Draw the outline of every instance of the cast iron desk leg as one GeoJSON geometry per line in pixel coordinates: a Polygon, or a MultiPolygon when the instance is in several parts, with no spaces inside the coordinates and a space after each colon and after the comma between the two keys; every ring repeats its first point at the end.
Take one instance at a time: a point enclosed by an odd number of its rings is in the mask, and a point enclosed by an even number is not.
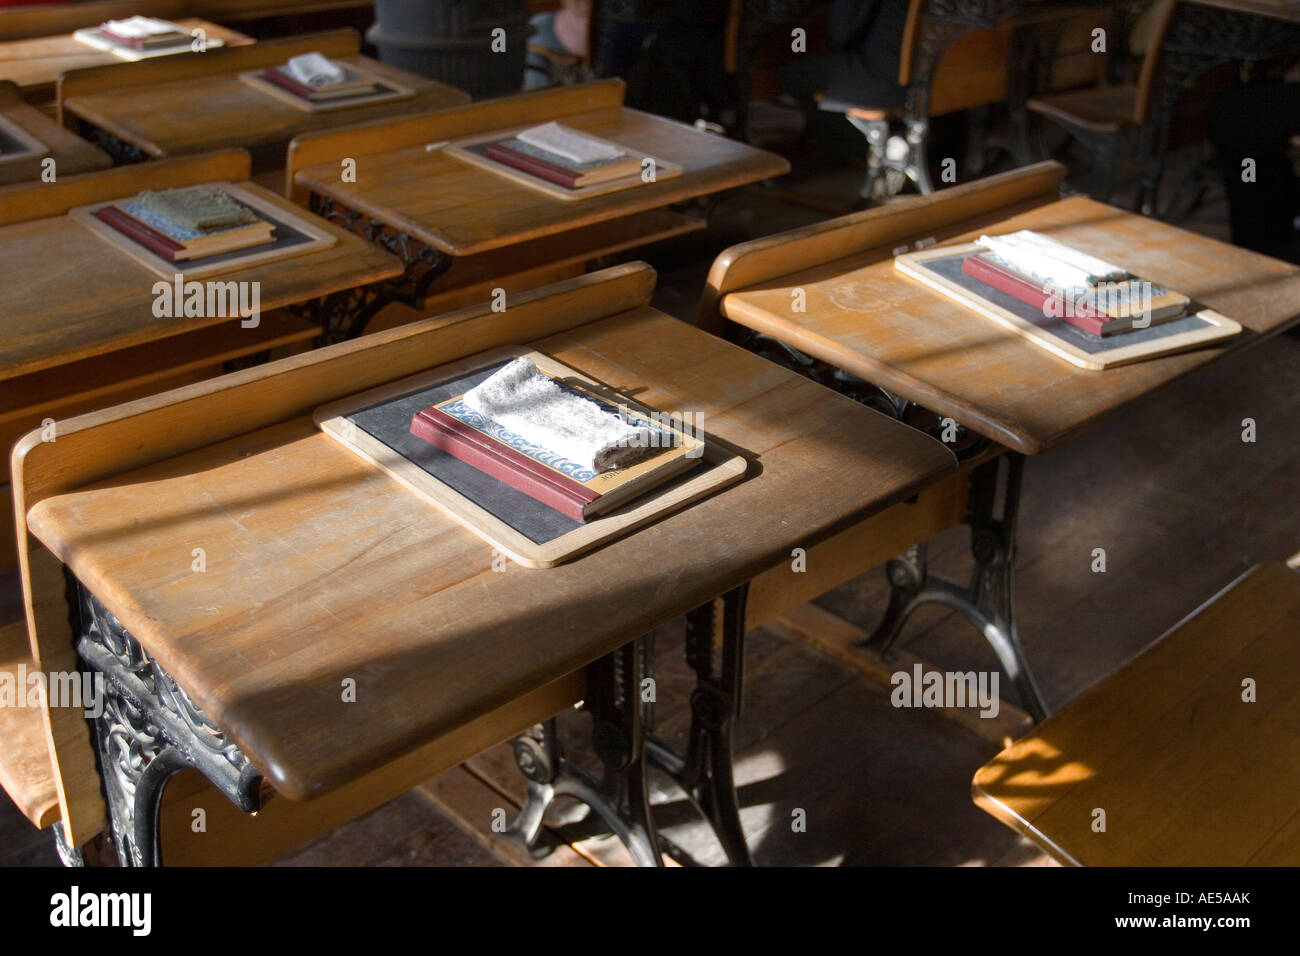
{"type": "Polygon", "coordinates": [[[1005,674],[1012,680],[1032,717],[1039,722],[1049,714],[1020,643],[1015,621],[1013,588],[1016,524],[1024,459],[1020,454],[1010,451],[973,469],[967,515],[971,536],[971,548],[975,563],[969,587],[931,572],[926,564],[926,544],[918,544],[886,563],[886,571],[891,589],[889,604],[878,627],[862,644],[889,660],[904,624],[914,610],[927,603],[942,603],[961,614],[981,633],[997,655],[1005,674]],[[1006,472],[1000,516],[995,512],[999,471],[1006,472]]]}
{"type": "Polygon", "coordinates": [[[714,601],[688,614],[685,655],[697,678],[691,701],[691,723],[686,754],[680,756],[653,735],[653,701],[641,692],[653,670],[653,643],[647,635],[595,663],[589,671],[589,698],[583,705],[593,718],[592,745],[605,770],[598,781],[564,756],[553,719],[516,738],[514,746],[516,761],[527,780],[527,799],[508,831],[532,850],[538,847],[545,813],[558,797],[568,796],[586,804],[627,848],[638,865],[662,866],[661,845],[667,842],[657,832],[651,809],[647,774],[651,766],[670,776],[710,825],[732,865],[752,865],[741,825],[732,769],[732,730],[740,711],[747,584],[723,596],[721,667],[714,673],[714,601]]]}

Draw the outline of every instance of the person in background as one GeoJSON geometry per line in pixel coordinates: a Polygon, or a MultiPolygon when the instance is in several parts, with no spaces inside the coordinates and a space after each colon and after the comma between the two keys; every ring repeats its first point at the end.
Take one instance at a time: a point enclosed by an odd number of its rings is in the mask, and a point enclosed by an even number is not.
{"type": "Polygon", "coordinates": [[[902,104],[903,89],[898,82],[900,54],[909,0],[830,0],[827,24],[828,52],[817,54],[798,54],[781,69],[782,87],[798,101],[805,117],[804,138],[822,144],[828,158],[838,159],[861,154],[861,138],[845,121],[842,115],[820,111],[817,105],[819,99],[842,101],[870,108],[889,108],[902,104]]]}
{"type": "Polygon", "coordinates": [[[560,10],[536,14],[529,21],[536,31],[529,40],[529,50],[527,54],[524,89],[536,89],[552,85],[553,81],[548,59],[545,54],[532,48],[541,47],[562,55],[586,58],[588,54],[588,39],[592,0],[562,0],[560,10]]]}
{"type": "Polygon", "coordinates": [[[1266,78],[1217,96],[1208,113],[1209,127],[1218,155],[1228,200],[1232,243],[1239,246],[1300,263],[1300,184],[1291,154],[1292,138],[1300,134],[1300,66],[1294,66],[1277,80],[1266,78]]]}

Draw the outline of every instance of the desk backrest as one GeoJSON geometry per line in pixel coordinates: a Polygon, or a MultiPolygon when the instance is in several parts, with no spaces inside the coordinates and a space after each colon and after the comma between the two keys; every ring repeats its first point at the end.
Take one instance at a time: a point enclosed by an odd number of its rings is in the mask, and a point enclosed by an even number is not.
{"type": "MultiPolygon", "coordinates": [[[[925,20],[931,17],[939,21],[952,14],[940,14],[930,10],[932,0],[910,0],[899,57],[899,84],[905,88],[913,82],[931,82],[929,115],[936,116],[972,107],[1000,101],[1006,93],[1010,33],[1006,30],[971,28],[955,39],[933,66],[933,77],[919,76],[920,49],[925,20]]],[[[1013,4],[1008,0],[1001,4],[1009,10],[1013,4]]]]}
{"type": "Polygon", "coordinates": [[[570,115],[622,107],[625,85],[621,79],[609,79],[590,83],[517,94],[403,116],[381,119],[343,128],[300,134],[290,142],[287,153],[285,195],[299,204],[306,204],[306,191],[295,187],[294,178],[297,171],[316,164],[470,136],[480,132],[532,122],[540,123],[570,115]]]}
{"type": "MultiPolygon", "coordinates": [[[[29,507],[48,497],[242,434],[308,414],[323,403],[494,347],[527,342],[649,304],[656,273],[644,263],[630,263],[519,294],[506,312],[493,312],[487,303],[58,422],[57,441],[43,441],[39,429],[18,441],[11,456],[18,553],[32,655],[43,670],[75,669],[63,574],[56,558],[25,531],[29,507]]],[[[44,718],[65,835],[78,847],[104,827],[105,813],[96,766],[82,714],[73,708],[45,708],[44,718]]]]}
{"type": "Polygon", "coordinates": [[[0,9],[0,41],[67,34],[79,29],[94,26],[111,19],[123,19],[135,15],[158,17],[172,20],[193,15],[188,11],[193,4],[184,0],[98,0],[91,2],[24,6],[0,9]]]}
{"type": "Polygon", "coordinates": [[[51,183],[36,181],[0,187],[0,226],[60,215],[73,208],[104,200],[133,195],[143,189],[162,189],[218,181],[240,182],[249,179],[251,174],[250,155],[243,149],[229,149],[220,151],[127,166],[59,178],[51,183]]]}
{"type": "Polygon", "coordinates": [[[153,85],[221,74],[232,74],[279,64],[293,56],[314,51],[330,57],[349,57],[359,54],[361,40],[353,29],[341,29],[326,32],[268,40],[249,45],[215,48],[199,55],[167,56],[69,71],[60,76],[57,87],[57,106],[59,122],[71,127],[75,118],[68,115],[64,109],[65,100],[79,95],[153,85]]]}
{"type": "Polygon", "coordinates": [[[1150,37],[1139,73],[1133,120],[1135,125],[1142,125],[1146,120],[1149,113],[1151,97],[1157,77],[1157,73],[1164,43],[1178,5],[1174,0],[1158,0],[1157,9],[1152,13],[1153,23],[1150,37]]]}
{"type": "Polygon", "coordinates": [[[717,257],[710,270],[697,313],[697,325],[718,335],[726,328],[719,304],[727,293],[842,258],[872,253],[877,260],[891,256],[896,245],[921,237],[944,238],[970,230],[976,220],[994,213],[1001,218],[1056,200],[1066,171],[1060,163],[1048,161],[949,188],[929,195],[908,197],[891,203],[732,246],[717,257]]]}
{"type": "Polygon", "coordinates": [[[365,0],[80,0],[80,2],[0,8],[0,41],[65,34],[81,28],[97,25],[107,20],[127,18],[134,15],[151,16],[174,20],[187,17],[203,18],[225,25],[230,23],[284,15],[297,15],[328,11],[364,8],[373,5],[365,0]]]}

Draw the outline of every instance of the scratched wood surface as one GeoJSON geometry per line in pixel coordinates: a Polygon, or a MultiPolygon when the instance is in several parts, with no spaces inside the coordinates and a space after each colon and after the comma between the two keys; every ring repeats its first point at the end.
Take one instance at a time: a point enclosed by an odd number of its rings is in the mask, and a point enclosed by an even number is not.
{"type": "MultiPolygon", "coordinates": [[[[154,315],[156,274],[66,214],[0,226],[0,281],[6,290],[0,308],[0,380],[229,321],[225,316],[161,317],[154,315]]],[[[401,274],[399,261],[381,249],[324,221],[319,225],[338,239],[329,249],[223,273],[217,280],[260,283],[260,308],[265,311],[401,274]]],[[[151,186],[150,165],[136,165],[132,181],[117,195],[128,196],[151,186]]],[[[303,210],[247,181],[238,185],[298,216],[303,210]]]]}
{"type": "MultiPolygon", "coordinates": [[[[0,43],[0,79],[14,82],[29,100],[44,100],[52,97],[59,77],[67,71],[128,62],[110,52],[98,50],[75,39],[70,31],[56,35],[12,40],[0,43]]],[[[227,47],[253,44],[253,39],[237,31],[203,19],[188,17],[173,21],[191,30],[201,28],[209,39],[220,39],[227,47]]],[[[98,25],[101,20],[89,18],[74,29],[98,25]]],[[[172,55],[179,57],[193,55],[187,51],[172,55]]]]}
{"type": "Polygon", "coordinates": [[[309,131],[349,126],[368,119],[466,103],[470,97],[461,90],[356,54],[355,33],[341,31],[308,37],[295,37],[204,54],[202,76],[190,63],[163,64],[156,61],[105,68],[101,78],[71,74],[60,83],[60,99],[63,112],[105,130],[154,158],[234,146],[267,153],[278,151],[278,165],[283,165],[285,148],[295,136],[309,131]],[[322,112],[303,110],[240,80],[239,73],[282,63],[290,56],[318,49],[345,63],[353,63],[373,75],[414,91],[411,97],[322,112]],[[354,50],[345,53],[336,48],[340,34],[354,50]]]}
{"type": "MultiPolygon", "coordinates": [[[[1252,345],[1300,319],[1300,267],[1273,259],[1081,197],[1071,197],[943,239],[943,246],[972,241],[982,233],[1034,229],[1120,265],[1154,283],[1183,293],[1245,326],[1242,334],[1219,345],[1098,372],[1076,368],[895,270],[889,248],[837,258],[724,295],[720,311],[730,320],[769,335],[915,401],[1005,445],[1031,455],[1047,450],[1107,415],[1232,350],[1252,345]],[[797,312],[796,288],[805,292],[805,311],[797,312]]],[[[780,256],[779,236],[768,252],[780,256]]]]}
{"type": "Polygon", "coordinates": [[[397,146],[365,146],[369,136],[384,144],[384,129],[373,125],[360,128],[349,141],[357,160],[356,182],[340,182],[338,159],[298,167],[291,181],[295,187],[328,196],[410,234],[454,256],[469,255],[669,205],[786,173],[789,164],[777,155],[664,118],[621,107],[622,83],[606,83],[507,97],[403,119],[401,132],[386,139],[397,146]],[[557,118],[568,126],[609,140],[635,152],[659,156],[683,167],[682,175],[579,201],[564,202],[451,156],[429,145],[557,118]],[[579,97],[589,97],[592,106],[581,112],[570,112],[579,97]]]}
{"type": "Polygon", "coordinates": [[[501,314],[482,308],[382,333],[161,397],[150,412],[128,407],[65,423],[59,442],[44,448],[29,435],[15,452],[32,531],[91,588],[287,797],[306,798],[334,789],[475,717],[585,664],[635,636],[695,606],[917,490],[955,467],[951,454],[935,441],[643,304],[617,307],[648,268],[618,269],[562,283],[501,314]],[[316,430],[306,413],[280,414],[315,397],[342,395],[381,376],[398,377],[415,362],[433,364],[513,338],[655,407],[700,413],[706,432],[754,456],[747,479],[564,567],[537,571],[500,563],[481,541],[316,430]],[[112,470],[94,455],[149,461],[198,430],[214,439],[181,455],[78,489],[73,474],[112,470]],[[581,326],[593,296],[609,296],[608,317],[581,326]],[[276,400],[239,413],[275,382],[276,400]],[[341,702],[343,679],[356,680],[356,703],[341,702]],[[191,571],[193,548],[205,548],[206,572],[191,571]],[[124,428],[137,435],[123,457],[124,428]],[[220,405],[222,424],[202,421],[220,405]]]}
{"type": "MultiPolygon", "coordinates": [[[[54,171],[56,176],[74,175],[112,166],[112,160],[105,152],[67,130],[39,110],[25,102],[19,89],[12,82],[0,81],[0,116],[20,127],[47,148],[47,156],[55,161],[54,171]]],[[[39,178],[43,169],[42,158],[34,157],[28,161],[0,164],[0,185],[39,178]]]]}

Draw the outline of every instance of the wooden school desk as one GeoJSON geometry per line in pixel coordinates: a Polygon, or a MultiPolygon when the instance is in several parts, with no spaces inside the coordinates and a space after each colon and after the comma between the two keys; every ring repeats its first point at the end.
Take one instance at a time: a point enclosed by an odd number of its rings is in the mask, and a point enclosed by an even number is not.
{"type": "MultiPolygon", "coordinates": [[[[54,102],[57,82],[62,74],[68,71],[130,62],[109,52],[98,50],[79,41],[69,31],[57,35],[0,41],[0,79],[16,83],[27,101],[44,107],[54,102]]],[[[191,30],[201,29],[209,40],[218,39],[226,46],[233,47],[253,44],[253,39],[239,32],[199,18],[182,18],[173,21],[191,30]]],[[[100,20],[87,13],[87,19],[74,29],[99,26],[100,20]]],[[[192,52],[187,51],[149,59],[155,63],[161,59],[188,58],[192,52]]]]}
{"type": "Polygon", "coordinates": [[[908,614],[925,601],[940,601],[964,613],[990,639],[1006,667],[1008,651],[1016,660],[1020,693],[1038,715],[1045,710],[1020,652],[1010,593],[1017,494],[1024,455],[1039,455],[1118,410],[1229,351],[1256,343],[1293,323],[1300,314],[1300,268],[1080,197],[1057,200],[1063,166],[1045,163],[734,247],[717,258],[698,315],[701,326],[719,331],[732,322],[751,346],[899,417],[927,421],[936,434],[934,416],[949,418],[977,437],[972,452],[991,442],[1008,450],[982,467],[981,496],[968,515],[977,570],[970,589],[928,572],[923,545],[889,563],[892,602],[871,644],[888,652],[908,614]],[[969,242],[985,231],[1005,232],[1033,228],[1123,266],[1155,283],[1179,291],[1239,322],[1245,331],[1221,344],[1099,372],[1075,367],[895,270],[892,256],[936,241],[942,244],[969,242]],[[1008,472],[1000,515],[995,517],[992,484],[1000,467],[1008,472]],[[806,311],[795,312],[795,289],[804,290],[806,311]]]}
{"type": "Polygon", "coordinates": [[[731,780],[729,728],[739,705],[747,581],[789,561],[794,547],[814,548],[956,469],[952,455],[940,443],[649,307],[654,271],[636,262],[525,293],[503,313],[480,305],[62,422],[57,443],[28,434],[12,454],[18,513],[23,516],[22,568],[34,657],[44,670],[75,669],[74,638],[86,663],[106,671],[111,687],[136,693],[163,732],[156,756],[128,713],[111,707],[109,723],[153,759],[145,770],[108,760],[110,796],[135,786],[134,825],[126,800],[104,802],[82,713],[64,708],[46,711],[66,852],[109,826],[129,860],[157,861],[158,799],[166,779],[190,766],[202,769],[162,802],[163,849],[169,862],[251,862],[269,857],[382,803],[436,772],[584,697],[603,724],[602,760],[630,795],[631,813],[573,774],[550,740],[522,745],[531,794],[517,827],[526,834],[554,792],[573,792],[596,808],[642,863],[660,860],[644,794],[647,762],[665,768],[705,804],[733,862],[747,861],[731,780]],[[699,413],[707,438],[728,443],[750,459],[745,479],[568,563],[538,571],[495,560],[493,548],[316,429],[310,413],[322,403],[498,346],[525,343],[655,408],[699,413]],[[666,621],[701,607],[688,645],[698,677],[690,757],[684,764],[648,735],[636,689],[645,661],[634,639],[666,621]],[[70,633],[64,564],[74,576],[85,611],[83,634],[70,633]],[[712,669],[713,600],[724,593],[722,671],[712,669]],[[206,808],[207,834],[190,832],[190,808],[206,808]],[[343,703],[340,687],[353,678],[356,700],[343,703]],[[193,571],[195,548],[204,549],[205,571],[193,571]],[[585,685],[579,669],[602,659],[585,685]]]}
{"type": "Polygon", "coordinates": [[[342,303],[351,324],[342,334],[358,334],[377,311],[392,300],[417,308],[440,311],[486,300],[496,286],[510,294],[557,277],[557,269],[579,274],[587,260],[704,227],[704,222],[667,209],[672,205],[783,174],[790,168],[782,157],[673,121],[623,107],[623,81],[606,81],[512,96],[298,138],[289,147],[286,190],[293,199],[381,243],[401,255],[409,268],[403,284],[367,301],[342,303]],[[566,202],[444,153],[441,147],[449,142],[554,120],[683,166],[683,174],[596,197],[566,202]],[[355,182],[342,182],[342,162],[349,158],[356,160],[355,182]]]}
{"type": "Polygon", "coordinates": [[[1300,759],[1294,733],[1300,705],[1300,644],[1295,640],[1300,613],[1300,573],[1279,562],[1254,567],[1217,594],[1116,673],[1095,684],[1032,733],[1015,742],[977,772],[971,784],[974,803],[1066,865],[1135,866],[1296,866],[1300,861],[1300,759]],[[1094,829],[1097,807],[1105,810],[1105,829],[1094,829]],[[1253,699],[1247,699],[1246,677],[1255,681],[1253,699]]]}
{"type": "MultiPolygon", "coordinates": [[[[338,242],[328,249],[257,264],[219,275],[216,279],[260,282],[261,322],[247,329],[236,316],[156,317],[153,311],[158,276],[66,214],[75,207],[155,189],[220,181],[241,183],[279,206],[291,208],[284,200],[247,183],[250,162],[244,151],[233,151],[59,178],[57,182],[0,187],[0,426],[0,444],[7,450],[18,437],[48,418],[57,419],[219,373],[224,362],[248,357],[281,346],[305,347],[320,333],[315,325],[279,310],[400,273],[399,263],[385,252],[329,225],[338,242]]],[[[7,520],[1,526],[0,565],[12,564],[12,535],[7,520]]]]}
{"type": "MultiPolygon", "coordinates": [[[[0,85],[0,119],[16,125],[45,148],[47,157],[54,160],[54,177],[74,175],[112,166],[112,160],[106,153],[61,126],[48,116],[25,102],[16,86],[4,80],[0,85]]],[[[42,159],[35,154],[29,159],[0,163],[0,185],[30,180],[39,180],[43,170],[42,159]]]]}
{"type": "Polygon", "coordinates": [[[468,93],[359,55],[359,39],[353,30],[336,31],[270,40],[246,47],[214,50],[197,57],[180,60],[165,58],[72,71],[59,80],[59,116],[64,125],[85,124],[111,153],[126,161],[200,152],[227,147],[244,147],[253,155],[255,171],[282,168],[288,142],[303,132],[356,124],[363,120],[468,102],[468,93]],[[312,51],[355,64],[376,76],[415,91],[411,97],[313,113],[245,83],[238,74],[284,63],[289,57],[312,51]]]}

